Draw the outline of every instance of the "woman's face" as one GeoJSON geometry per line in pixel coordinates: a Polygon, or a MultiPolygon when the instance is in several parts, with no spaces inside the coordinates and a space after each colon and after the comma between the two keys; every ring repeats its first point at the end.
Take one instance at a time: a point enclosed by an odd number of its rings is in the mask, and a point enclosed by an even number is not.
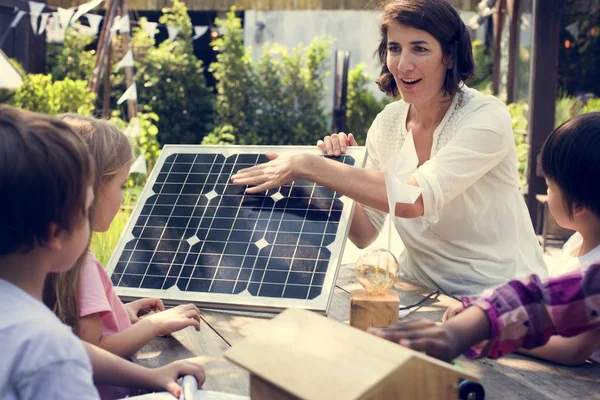
{"type": "Polygon", "coordinates": [[[102,183],[99,188],[95,207],[92,219],[92,230],[95,232],[104,232],[108,230],[113,220],[120,208],[124,200],[123,193],[128,177],[131,163],[129,163],[117,171],[115,175],[110,177],[108,181],[102,183]]]}
{"type": "Polygon", "coordinates": [[[424,104],[444,94],[443,85],[448,68],[446,64],[449,60],[444,55],[440,44],[429,32],[393,22],[387,28],[387,66],[394,78],[403,100],[411,104],[424,104]]]}

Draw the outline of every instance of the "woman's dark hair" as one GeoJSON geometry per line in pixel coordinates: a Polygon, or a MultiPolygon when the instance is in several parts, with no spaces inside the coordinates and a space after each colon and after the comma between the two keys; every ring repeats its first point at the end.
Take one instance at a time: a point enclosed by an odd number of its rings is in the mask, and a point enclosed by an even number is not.
{"type": "Polygon", "coordinates": [[[395,97],[399,94],[395,79],[387,67],[387,33],[390,23],[396,23],[408,26],[428,32],[440,43],[444,55],[449,56],[453,62],[453,67],[448,69],[443,86],[446,95],[454,95],[460,87],[461,83],[467,83],[474,74],[475,67],[472,52],[471,38],[467,28],[452,5],[447,0],[392,0],[384,5],[380,26],[381,40],[377,51],[382,67],[381,74],[377,81],[380,89],[388,95],[395,97]]]}
{"type": "Polygon", "coordinates": [[[556,128],[545,141],[541,155],[541,166],[545,177],[556,183],[563,195],[568,214],[572,217],[573,203],[589,208],[596,216],[600,217],[600,158],[600,112],[593,112],[574,117],[556,128]]]}

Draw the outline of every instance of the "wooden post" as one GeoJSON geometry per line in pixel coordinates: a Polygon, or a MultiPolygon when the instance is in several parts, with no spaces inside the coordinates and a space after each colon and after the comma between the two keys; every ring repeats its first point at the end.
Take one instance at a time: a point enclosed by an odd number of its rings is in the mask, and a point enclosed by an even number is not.
{"type": "Polygon", "coordinates": [[[555,118],[555,105],[557,93],[559,34],[562,10],[566,0],[533,0],[533,47],[531,67],[530,94],[530,110],[529,137],[528,184],[527,203],[532,221],[535,220],[537,206],[536,195],[546,192],[546,186],[538,165],[540,151],[545,140],[554,128],[555,118]]]}
{"type": "Polygon", "coordinates": [[[494,32],[493,60],[492,77],[492,93],[497,96],[500,92],[501,60],[501,47],[502,33],[504,25],[504,17],[506,0],[497,0],[496,10],[493,16],[494,32]]]}
{"type": "Polygon", "coordinates": [[[110,29],[111,28],[115,18],[119,4],[119,0],[111,0],[108,6],[102,30],[99,37],[95,67],[89,80],[88,87],[93,93],[98,93],[99,83],[99,79],[102,75],[103,63],[107,53],[108,44],[111,40],[110,29]]]}
{"type": "Polygon", "coordinates": [[[510,17],[509,38],[509,55],[507,77],[507,103],[509,104],[518,100],[518,80],[517,78],[519,62],[520,23],[521,13],[520,0],[508,0],[507,7],[508,13],[510,17]]]}
{"type": "MultiPolygon", "coordinates": [[[[128,116],[129,120],[137,116],[137,100],[127,100],[128,116]]],[[[134,83],[133,74],[133,67],[125,67],[126,81],[126,88],[128,88],[134,83]]],[[[126,33],[123,38],[123,54],[126,54],[130,50],[129,33],[126,33]]],[[[128,9],[127,0],[121,0],[121,16],[125,16],[128,15],[128,9]]]]}
{"type": "Polygon", "coordinates": [[[110,40],[107,45],[108,46],[106,60],[106,70],[104,75],[103,88],[103,105],[102,114],[104,118],[110,118],[110,96],[111,86],[110,73],[112,66],[112,44],[110,40]]]}
{"type": "Polygon", "coordinates": [[[388,292],[382,295],[368,295],[365,290],[360,289],[352,291],[350,298],[350,313],[349,324],[357,329],[365,330],[370,327],[386,327],[397,322],[399,317],[399,295],[395,292],[388,292]]]}

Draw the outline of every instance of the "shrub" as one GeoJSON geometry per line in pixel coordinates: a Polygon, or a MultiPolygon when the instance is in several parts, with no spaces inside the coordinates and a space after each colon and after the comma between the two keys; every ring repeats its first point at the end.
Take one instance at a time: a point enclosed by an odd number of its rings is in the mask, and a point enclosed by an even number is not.
{"type": "Polygon", "coordinates": [[[358,143],[364,145],[367,133],[374,119],[383,109],[392,100],[386,97],[381,100],[377,100],[369,88],[375,88],[375,80],[366,73],[364,64],[359,64],[353,70],[349,71],[348,78],[348,95],[347,99],[346,124],[348,132],[353,133],[358,143]]]}
{"type": "Polygon", "coordinates": [[[30,74],[25,76],[23,85],[16,92],[14,98],[14,105],[18,107],[33,111],[54,115],[67,112],[75,112],[84,115],[90,115],[94,109],[95,94],[91,93],[87,87],[87,81],[81,80],[73,80],[69,78],[59,81],[52,81],[51,75],[35,74],[30,74]]]}
{"type": "Polygon", "coordinates": [[[331,40],[327,38],[315,38],[308,47],[298,46],[291,50],[275,44],[265,46],[260,59],[254,63],[243,43],[243,32],[240,21],[233,8],[227,15],[226,19],[217,19],[215,23],[222,28],[223,36],[214,40],[212,44],[218,52],[217,61],[209,66],[217,81],[217,128],[211,138],[212,142],[219,137],[225,128],[228,135],[233,135],[238,144],[266,144],[271,145],[294,144],[313,144],[328,132],[327,117],[323,103],[325,92],[324,80],[329,66],[327,56],[331,40]]]}
{"type": "MultiPolygon", "coordinates": [[[[214,95],[206,83],[202,62],[194,56],[191,36],[192,26],[185,4],[177,0],[173,0],[173,7],[163,9],[164,13],[158,21],[163,24],[177,25],[181,31],[175,40],[162,42],[158,47],[154,47],[154,42],[148,38],[142,27],[135,27],[132,43],[134,47],[142,41],[144,46],[152,45],[147,51],[144,58],[136,61],[136,78],[139,104],[148,104],[153,111],[162,117],[156,123],[158,130],[158,139],[162,144],[177,143],[198,144],[206,134],[212,131],[214,118],[214,95]]],[[[120,94],[125,90],[125,86],[120,86],[120,94]]]]}
{"type": "Polygon", "coordinates": [[[57,81],[67,78],[75,80],[89,80],[95,65],[96,50],[86,50],[95,39],[95,37],[90,35],[79,33],[73,28],[69,26],[65,33],[65,39],[63,45],[49,44],[49,50],[46,58],[53,80],[57,81]]]}

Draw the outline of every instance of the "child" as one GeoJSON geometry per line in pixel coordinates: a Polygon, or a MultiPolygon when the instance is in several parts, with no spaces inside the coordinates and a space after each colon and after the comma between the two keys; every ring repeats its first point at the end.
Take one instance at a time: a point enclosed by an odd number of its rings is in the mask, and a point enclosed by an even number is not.
{"type": "Polygon", "coordinates": [[[175,381],[181,374],[194,374],[201,383],[204,379],[203,367],[195,360],[182,361],[154,370],[143,368],[90,345],[84,347],[67,326],[63,325],[41,302],[43,285],[48,272],[67,272],[86,248],[90,234],[88,213],[93,200],[93,165],[84,142],[64,123],[47,116],[21,111],[10,107],[0,106],[0,219],[2,226],[0,233],[0,300],[4,308],[0,320],[0,341],[4,348],[0,362],[0,399],[97,399],[98,395],[92,381],[92,364],[95,379],[99,381],[169,390],[174,396],[179,396],[181,389],[175,381]]]}
{"type": "MultiPolygon", "coordinates": [[[[77,266],[70,271],[53,277],[54,283],[53,293],[56,297],[53,308],[62,320],[73,328],[80,338],[124,358],[129,358],[158,335],[166,335],[190,326],[200,329],[200,315],[198,310],[193,304],[183,305],[165,311],[162,301],[158,299],[143,299],[128,304],[124,306],[116,294],[110,279],[103,267],[90,251],[79,260],[77,266]],[[160,311],[139,319],[139,311],[151,309],[160,311]]],[[[95,199],[92,206],[91,219],[91,230],[97,232],[103,232],[108,230],[123,201],[123,190],[127,181],[132,160],[132,150],[127,137],[108,121],[94,119],[68,113],[60,118],[85,140],[94,161],[96,181],[94,188],[95,199]]],[[[129,394],[128,389],[106,386],[97,386],[103,399],[121,398],[129,394]]]]}
{"type": "MultiPolygon", "coordinates": [[[[515,325],[506,326],[503,332],[493,332],[514,315],[517,321],[533,312],[542,312],[544,318],[569,316],[565,310],[574,310],[573,318],[581,317],[583,304],[562,305],[566,298],[549,298],[549,293],[559,293],[559,288],[569,295],[573,292],[575,283],[583,273],[590,279],[598,279],[600,275],[586,270],[595,261],[600,261],[600,189],[597,183],[600,178],[600,164],[597,159],[600,152],[600,113],[589,113],[574,118],[557,128],[548,138],[542,150],[542,168],[548,184],[548,202],[550,210],[560,226],[578,231],[565,245],[561,269],[552,271],[554,275],[567,272],[563,284],[562,278],[550,281],[542,287],[535,278],[526,287],[516,281],[501,287],[489,297],[484,294],[481,299],[473,303],[487,312],[492,324],[492,334],[509,337],[515,325]],[[528,305],[524,312],[518,313],[521,302],[536,303],[535,309],[528,305]],[[504,310],[494,311],[495,300],[503,303],[504,310]],[[538,304],[542,299],[549,302],[547,309],[538,304]],[[566,308],[558,311],[557,303],[566,308]],[[493,313],[502,314],[501,319],[493,313]],[[546,292],[536,290],[543,287],[546,292]],[[526,297],[535,294],[534,298],[526,297]],[[508,298],[511,305],[506,304],[508,298]]],[[[600,344],[600,330],[593,330],[574,336],[574,330],[562,331],[549,320],[549,326],[541,326],[546,332],[539,332],[539,342],[524,341],[527,348],[538,347],[533,350],[521,350],[526,354],[556,362],[571,365],[583,364],[594,352],[600,344]],[[569,337],[552,336],[545,346],[537,347],[549,339],[544,337],[549,332],[569,337]]],[[[462,314],[453,317],[465,308],[460,305],[449,308],[444,316],[444,320],[449,320],[443,326],[451,324],[448,328],[434,328],[425,323],[410,323],[412,335],[426,341],[429,334],[444,335],[459,323],[455,319],[467,324],[474,323],[478,318],[470,320],[462,314]]],[[[580,293],[587,297],[598,292],[599,281],[588,283],[591,293],[580,293]]],[[[565,326],[576,322],[561,319],[553,322],[565,326]]],[[[519,334],[513,333],[520,341],[524,338],[519,334]]],[[[501,355],[506,350],[498,350],[497,356],[501,355]]],[[[383,334],[380,330],[377,334],[390,335],[391,331],[383,334]]],[[[402,337],[393,333],[395,339],[402,337]]],[[[530,314],[529,321],[535,321],[530,314]]],[[[409,325],[403,325],[405,331],[409,325]]],[[[474,316],[475,311],[469,311],[474,316]]],[[[531,325],[529,331],[533,334],[531,325]]]]}

